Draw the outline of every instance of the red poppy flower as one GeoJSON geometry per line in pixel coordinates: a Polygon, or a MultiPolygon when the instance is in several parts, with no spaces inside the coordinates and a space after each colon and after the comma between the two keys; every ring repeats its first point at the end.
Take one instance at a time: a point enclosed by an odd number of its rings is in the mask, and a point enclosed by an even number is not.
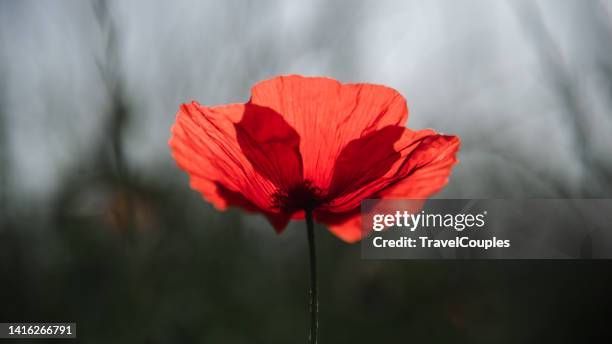
{"type": "Polygon", "coordinates": [[[291,219],[303,219],[305,210],[312,211],[315,221],[326,224],[333,233],[345,241],[352,242],[361,239],[360,216],[360,201],[369,198],[395,198],[426,199],[446,185],[459,145],[459,137],[442,135],[430,130],[414,131],[404,127],[409,113],[404,98],[396,91],[388,87],[369,84],[343,84],[328,77],[279,76],[259,83],[252,88],[251,98],[247,103],[207,107],[194,102],[180,107],[169,143],[174,157],[180,167],[189,174],[191,186],[219,209],[234,206],[265,214],[277,232],[281,233],[291,219]]]}

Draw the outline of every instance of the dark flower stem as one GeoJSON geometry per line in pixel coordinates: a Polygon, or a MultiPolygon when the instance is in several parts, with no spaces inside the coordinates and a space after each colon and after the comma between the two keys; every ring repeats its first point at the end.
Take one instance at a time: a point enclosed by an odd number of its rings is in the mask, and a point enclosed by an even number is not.
{"type": "Polygon", "coordinates": [[[313,218],[311,210],[306,210],[306,222],[308,239],[310,263],[310,315],[311,319],[310,328],[310,344],[315,344],[319,341],[317,340],[318,332],[318,297],[317,274],[316,253],[313,218]]]}

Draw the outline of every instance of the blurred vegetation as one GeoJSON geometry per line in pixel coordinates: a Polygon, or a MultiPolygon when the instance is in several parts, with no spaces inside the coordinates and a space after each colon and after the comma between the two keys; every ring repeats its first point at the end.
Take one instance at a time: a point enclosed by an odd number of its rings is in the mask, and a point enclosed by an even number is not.
{"type": "MultiPolygon", "coordinates": [[[[14,218],[0,233],[1,308],[0,321],[77,321],[79,342],[96,343],[272,343],[305,342],[307,330],[307,257],[305,234],[301,223],[297,223],[280,237],[269,231],[254,236],[237,211],[218,214],[191,193],[168,190],[147,181],[145,189],[136,183],[117,189],[98,214],[72,214],[59,207],[44,221],[32,216],[14,218]]],[[[346,245],[319,226],[321,330],[322,342],[353,343],[429,342],[434,343],[520,343],[546,341],[565,343],[590,342],[608,330],[610,263],[606,261],[439,261],[361,261],[359,245],[346,245]]]]}

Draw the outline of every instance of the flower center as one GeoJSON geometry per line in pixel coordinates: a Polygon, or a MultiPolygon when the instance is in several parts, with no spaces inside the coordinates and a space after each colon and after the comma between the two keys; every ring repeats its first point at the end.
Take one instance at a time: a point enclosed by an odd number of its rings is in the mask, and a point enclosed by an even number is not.
{"type": "Polygon", "coordinates": [[[322,189],[316,186],[314,186],[311,180],[306,180],[301,183],[295,185],[286,190],[278,190],[273,196],[273,206],[279,209],[283,212],[291,214],[300,210],[312,210],[319,206],[325,202],[322,189]]]}

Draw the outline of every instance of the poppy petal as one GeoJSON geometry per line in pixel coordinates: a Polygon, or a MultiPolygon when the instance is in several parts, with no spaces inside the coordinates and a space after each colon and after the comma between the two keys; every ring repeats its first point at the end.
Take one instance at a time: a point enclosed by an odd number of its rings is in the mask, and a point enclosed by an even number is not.
{"type": "MultiPolygon", "coordinates": [[[[431,130],[412,131],[411,129],[389,126],[352,142],[341,153],[334,169],[334,176],[330,190],[333,198],[326,206],[328,210],[336,212],[345,212],[358,206],[363,199],[370,198],[375,194],[407,177],[418,169],[427,165],[436,158],[435,154],[441,154],[437,158],[443,159],[446,154],[454,155],[457,149],[445,136],[439,135],[431,130]],[[448,142],[448,148],[442,142],[448,142]]],[[[444,184],[431,180],[423,183],[433,183],[432,188],[442,187],[444,184]]],[[[447,179],[452,162],[446,171],[442,171],[447,179]]],[[[407,194],[398,196],[404,198],[411,198],[407,194]]]]}
{"type": "MultiPolygon", "coordinates": [[[[457,162],[456,155],[460,142],[458,137],[439,135],[430,130],[424,130],[416,132],[406,129],[401,139],[394,144],[401,155],[400,159],[386,158],[396,161],[386,174],[367,183],[359,185],[359,178],[354,175],[347,175],[349,180],[356,180],[358,187],[334,200],[331,204],[320,210],[317,218],[322,222],[328,225],[330,231],[343,240],[349,242],[359,241],[362,235],[360,212],[360,202],[367,198],[384,199],[425,199],[442,189],[447,182],[453,165],[457,162]]],[[[376,169],[375,163],[384,162],[384,157],[371,158],[362,158],[362,164],[359,169],[365,171],[369,168],[376,169]]],[[[354,166],[358,166],[357,160],[353,160],[354,166]]],[[[381,136],[389,133],[381,132],[381,136]]],[[[361,144],[355,144],[356,149],[361,144]]],[[[368,138],[375,141],[380,139],[368,138]]],[[[352,154],[346,153],[347,157],[352,154]]]]}
{"type": "Polygon", "coordinates": [[[235,124],[238,142],[242,151],[255,169],[274,183],[278,189],[287,190],[292,186],[302,181],[302,160],[299,149],[300,137],[296,131],[285,121],[281,115],[268,108],[246,103],[244,107],[244,114],[239,123],[235,124]]]}
{"type": "Polygon", "coordinates": [[[425,199],[438,192],[447,184],[452,167],[458,162],[456,155],[460,147],[460,139],[456,136],[438,135],[426,136],[415,149],[398,174],[398,178],[394,182],[378,193],[379,198],[425,199]]]}
{"type": "Polygon", "coordinates": [[[306,77],[293,75],[278,77],[258,83],[253,87],[250,103],[270,108],[282,115],[289,125],[293,127],[301,137],[300,150],[303,161],[303,176],[305,180],[310,180],[318,187],[326,189],[330,186],[335,162],[343,149],[352,141],[389,125],[404,126],[408,116],[408,110],[404,99],[397,91],[384,86],[368,84],[343,84],[333,79],[321,77],[306,77]]]}
{"type": "Polygon", "coordinates": [[[334,167],[334,173],[330,187],[330,194],[333,198],[327,206],[329,210],[336,212],[345,212],[358,206],[362,200],[370,197],[402,176],[400,172],[412,156],[413,151],[428,137],[437,134],[430,130],[414,131],[400,126],[389,126],[349,143],[341,153],[334,167]]]}
{"type": "Polygon", "coordinates": [[[269,109],[249,105],[235,104],[209,108],[194,102],[180,107],[169,144],[177,164],[190,175],[192,187],[202,193],[204,197],[218,208],[224,209],[230,206],[238,206],[252,211],[259,210],[268,213],[278,212],[273,203],[273,196],[282,185],[293,183],[301,179],[301,158],[298,151],[299,137],[288,125],[283,125],[284,121],[280,116],[269,109]],[[263,130],[252,123],[256,116],[274,125],[274,130],[263,130]]]}

